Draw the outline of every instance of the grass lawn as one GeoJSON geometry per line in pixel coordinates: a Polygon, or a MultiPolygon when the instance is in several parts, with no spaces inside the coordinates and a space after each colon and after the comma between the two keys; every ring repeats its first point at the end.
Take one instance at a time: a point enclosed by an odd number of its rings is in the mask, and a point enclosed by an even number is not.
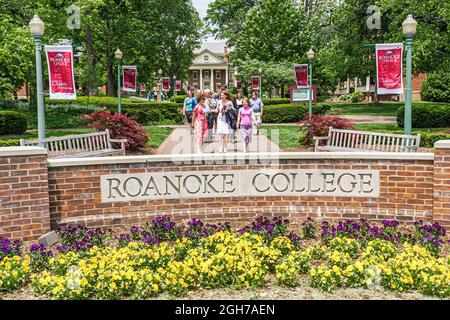
{"type": "MultiPolygon", "coordinates": [[[[299,147],[299,141],[301,137],[302,133],[297,125],[263,125],[261,128],[261,133],[265,134],[269,139],[278,144],[281,149],[288,149],[295,148],[299,147]],[[277,137],[277,134],[279,138],[279,142],[271,138],[273,136],[277,137]],[[276,130],[279,130],[278,135],[276,130]]],[[[404,128],[399,128],[396,123],[356,123],[355,126],[357,130],[366,131],[384,132],[388,131],[390,132],[399,130],[400,132],[404,128]]],[[[438,132],[450,133],[450,128],[426,128],[422,129],[418,128],[414,128],[413,131],[438,132]]]]}
{"type": "Polygon", "coordinates": [[[294,125],[263,125],[261,128],[261,133],[267,136],[271,140],[276,143],[277,143],[276,139],[271,138],[277,133],[279,141],[278,144],[281,149],[286,149],[295,148],[299,146],[300,131],[298,126],[294,125]]]}
{"type": "MultiPolygon", "coordinates": [[[[157,149],[161,144],[173,130],[172,128],[162,127],[149,127],[145,129],[149,134],[149,139],[148,144],[151,149],[157,149]]],[[[50,129],[46,131],[46,137],[59,137],[69,135],[74,135],[93,132],[96,130],[85,128],[81,128],[79,129],[63,129],[59,130],[55,129],[50,129]]],[[[5,142],[9,140],[15,140],[15,145],[18,145],[18,139],[37,139],[38,135],[38,131],[29,131],[19,135],[0,135],[0,147],[4,141],[5,142]]]]}
{"type": "Polygon", "coordinates": [[[331,108],[330,113],[338,113],[342,115],[354,115],[371,116],[369,115],[378,116],[397,116],[397,109],[402,105],[399,103],[386,103],[368,104],[364,104],[337,104],[331,108]]]}
{"type": "Polygon", "coordinates": [[[147,127],[146,130],[149,134],[149,140],[148,145],[149,145],[151,149],[157,149],[168,136],[172,133],[173,129],[168,127],[147,127]]]}

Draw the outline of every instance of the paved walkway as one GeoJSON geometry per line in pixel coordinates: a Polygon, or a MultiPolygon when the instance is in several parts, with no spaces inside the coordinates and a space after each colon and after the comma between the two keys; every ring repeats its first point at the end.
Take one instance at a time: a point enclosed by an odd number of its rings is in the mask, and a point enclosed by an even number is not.
{"type": "MultiPolygon", "coordinates": [[[[196,153],[194,135],[186,127],[182,128],[176,128],[161,145],[156,152],[156,154],[189,154],[196,153]]],[[[266,136],[261,133],[258,135],[253,135],[253,142],[251,143],[249,152],[280,152],[278,145],[266,138],[266,136]]],[[[219,141],[217,135],[212,143],[204,143],[204,153],[219,153],[219,141]]],[[[238,134],[237,143],[228,142],[227,153],[238,152],[243,152],[243,143],[238,134]]]]}
{"type": "Polygon", "coordinates": [[[397,122],[397,117],[395,116],[380,116],[360,115],[344,115],[343,117],[350,120],[354,122],[363,123],[388,123],[397,122]]]}

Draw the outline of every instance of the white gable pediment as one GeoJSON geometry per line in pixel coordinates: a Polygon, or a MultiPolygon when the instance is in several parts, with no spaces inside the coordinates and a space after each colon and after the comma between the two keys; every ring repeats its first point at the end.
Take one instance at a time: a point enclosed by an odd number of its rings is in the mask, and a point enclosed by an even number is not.
{"type": "Polygon", "coordinates": [[[209,64],[224,64],[225,62],[221,59],[211,52],[208,50],[206,49],[197,54],[193,61],[193,64],[202,64],[200,65],[209,64]]]}

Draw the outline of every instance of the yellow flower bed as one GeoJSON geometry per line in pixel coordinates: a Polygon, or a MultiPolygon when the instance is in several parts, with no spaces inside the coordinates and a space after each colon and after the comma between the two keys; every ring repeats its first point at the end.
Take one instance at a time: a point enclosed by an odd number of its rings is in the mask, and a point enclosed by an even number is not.
{"type": "Polygon", "coordinates": [[[87,254],[76,259],[76,254],[72,253],[63,254],[49,260],[49,271],[45,271],[33,278],[32,285],[36,294],[63,299],[84,299],[88,298],[107,299],[117,299],[121,297],[146,298],[154,296],[163,291],[176,295],[197,288],[243,287],[260,286],[266,284],[268,274],[283,255],[281,245],[286,251],[293,247],[289,239],[283,237],[274,241],[269,245],[265,245],[261,236],[250,234],[238,235],[228,232],[220,232],[200,241],[195,247],[186,239],[173,244],[163,243],[152,248],[146,245],[133,242],[123,248],[92,248],[87,254]]]}
{"type": "Polygon", "coordinates": [[[3,258],[0,262],[0,292],[11,291],[20,288],[27,283],[30,272],[30,257],[28,256],[22,259],[20,256],[15,256],[11,258],[7,257],[3,258]]]}
{"type": "Polygon", "coordinates": [[[249,233],[239,235],[225,230],[194,242],[186,238],[170,243],[166,242],[153,246],[140,242],[131,242],[124,247],[113,246],[95,247],[85,252],[65,252],[50,258],[44,270],[30,275],[30,256],[6,258],[0,261],[0,291],[11,291],[30,283],[36,295],[59,299],[117,299],[128,297],[139,299],[154,297],[164,292],[174,295],[180,295],[187,291],[196,289],[257,287],[265,285],[273,274],[277,283],[282,286],[296,287],[305,279],[313,287],[329,292],[340,287],[356,287],[402,291],[417,290],[425,294],[443,297],[450,297],[450,257],[435,257],[424,246],[405,244],[398,248],[391,242],[379,239],[373,240],[364,245],[353,239],[335,238],[324,244],[316,243],[301,251],[286,237],[281,236],[268,243],[260,235],[249,233]]]}

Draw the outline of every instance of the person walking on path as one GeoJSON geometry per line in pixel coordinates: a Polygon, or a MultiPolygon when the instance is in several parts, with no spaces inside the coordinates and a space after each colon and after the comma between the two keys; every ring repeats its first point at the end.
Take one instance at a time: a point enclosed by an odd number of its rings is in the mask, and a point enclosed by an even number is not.
{"type": "Polygon", "coordinates": [[[239,112],[239,109],[242,108],[243,104],[243,100],[242,93],[239,91],[237,94],[236,100],[236,104],[237,112],[239,112]]]}
{"type": "Polygon", "coordinates": [[[232,112],[234,111],[232,103],[228,98],[228,94],[226,92],[222,92],[221,97],[217,105],[218,110],[217,125],[217,133],[219,136],[219,152],[227,152],[228,137],[232,132],[232,125],[233,117],[232,112]]]}
{"type": "Polygon", "coordinates": [[[205,111],[206,107],[205,96],[201,95],[197,97],[199,102],[194,109],[192,119],[192,127],[194,130],[195,139],[196,147],[196,153],[203,153],[203,145],[207,136],[208,130],[208,125],[206,117],[206,113],[205,111]]]}
{"type": "Polygon", "coordinates": [[[192,121],[193,111],[196,105],[197,105],[197,101],[195,97],[193,97],[193,95],[192,91],[188,91],[188,97],[185,98],[183,106],[183,113],[185,116],[187,123],[189,129],[190,129],[192,125],[192,121]]]}
{"type": "Polygon", "coordinates": [[[253,130],[256,135],[259,135],[259,128],[262,122],[263,113],[263,109],[264,105],[262,101],[258,96],[258,93],[254,91],[250,100],[250,105],[253,111],[256,121],[254,125],[253,126],[253,130]]]}
{"type": "Polygon", "coordinates": [[[243,149],[246,154],[249,150],[249,146],[252,141],[252,123],[254,123],[258,126],[253,109],[250,106],[249,100],[245,98],[243,101],[243,107],[239,109],[238,116],[238,128],[240,128],[241,136],[243,143],[243,149]]]}
{"type": "Polygon", "coordinates": [[[214,124],[213,107],[211,99],[211,93],[209,89],[205,89],[205,97],[206,109],[205,109],[208,126],[208,133],[207,138],[205,142],[209,143],[213,141],[213,132],[214,124]]]}

